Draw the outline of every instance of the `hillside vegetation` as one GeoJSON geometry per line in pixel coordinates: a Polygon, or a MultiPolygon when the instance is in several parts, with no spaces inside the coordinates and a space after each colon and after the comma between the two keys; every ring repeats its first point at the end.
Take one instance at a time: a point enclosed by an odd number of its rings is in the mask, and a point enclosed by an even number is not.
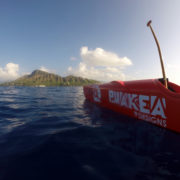
{"type": "Polygon", "coordinates": [[[58,75],[54,74],[39,70],[34,70],[30,75],[26,75],[21,77],[14,81],[4,83],[0,84],[0,86],[81,86],[90,84],[99,83],[98,81],[88,79],[80,77],[72,76],[62,77],[58,75]]]}

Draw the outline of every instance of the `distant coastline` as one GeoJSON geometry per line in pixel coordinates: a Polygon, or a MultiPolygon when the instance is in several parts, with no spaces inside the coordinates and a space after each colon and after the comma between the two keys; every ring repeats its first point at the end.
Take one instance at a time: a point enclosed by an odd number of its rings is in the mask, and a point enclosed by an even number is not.
{"type": "Polygon", "coordinates": [[[64,77],[62,77],[58,75],[39,70],[34,70],[30,75],[26,75],[19,78],[13,81],[9,82],[1,83],[0,86],[29,86],[38,87],[57,86],[80,86],[92,84],[99,84],[100,82],[98,81],[80,77],[72,76],[72,75],[64,77]]]}

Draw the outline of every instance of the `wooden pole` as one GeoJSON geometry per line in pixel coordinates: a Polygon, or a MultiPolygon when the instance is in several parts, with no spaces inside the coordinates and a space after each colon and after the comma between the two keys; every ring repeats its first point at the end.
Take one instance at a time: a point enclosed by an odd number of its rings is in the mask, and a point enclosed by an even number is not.
{"type": "Polygon", "coordinates": [[[168,85],[166,76],[163,62],[161,51],[159,43],[155,34],[153,30],[151,25],[152,21],[150,20],[147,24],[148,28],[149,26],[153,35],[158,49],[160,60],[162,72],[164,81],[165,84],[164,84],[167,89],[168,87],[168,85]]]}

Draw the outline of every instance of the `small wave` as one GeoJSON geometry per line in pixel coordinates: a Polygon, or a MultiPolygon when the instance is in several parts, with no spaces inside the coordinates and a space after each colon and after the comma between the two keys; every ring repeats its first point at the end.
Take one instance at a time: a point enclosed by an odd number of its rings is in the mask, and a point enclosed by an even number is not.
{"type": "Polygon", "coordinates": [[[180,179],[180,175],[178,167],[180,166],[180,157],[179,153],[180,149],[179,138],[179,134],[174,133],[145,122],[133,119],[116,113],[98,106],[85,100],[82,87],[47,87],[43,88],[23,87],[0,87],[0,179],[4,180],[11,179],[63,179],[161,179],[180,179]]]}

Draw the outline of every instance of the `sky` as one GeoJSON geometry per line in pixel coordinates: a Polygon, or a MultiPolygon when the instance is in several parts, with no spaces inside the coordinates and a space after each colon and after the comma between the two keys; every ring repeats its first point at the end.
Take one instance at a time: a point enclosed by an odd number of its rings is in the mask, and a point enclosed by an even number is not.
{"type": "Polygon", "coordinates": [[[157,48],[150,29],[146,25],[148,20],[152,19],[152,26],[156,34],[160,44],[162,52],[166,73],[169,80],[180,85],[180,13],[179,9],[180,5],[180,0],[87,0],[5,0],[7,1],[0,0],[0,82],[15,79],[36,69],[40,69],[46,71],[55,73],[64,76],[72,74],[75,75],[103,81],[144,79],[161,78],[162,74],[160,64],[157,48]]]}

